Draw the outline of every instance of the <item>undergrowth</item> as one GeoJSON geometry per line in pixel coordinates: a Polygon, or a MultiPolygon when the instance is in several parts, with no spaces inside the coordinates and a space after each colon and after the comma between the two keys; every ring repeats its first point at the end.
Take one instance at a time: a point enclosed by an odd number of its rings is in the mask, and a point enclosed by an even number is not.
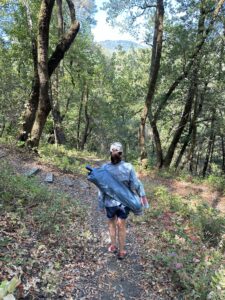
{"type": "Polygon", "coordinates": [[[5,163],[0,163],[0,192],[1,190],[0,201],[1,210],[5,213],[15,214],[20,220],[27,220],[27,214],[35,223],[36,228],[42,232],[51,233],[55,233],[59,224],[60,224],[63,219],[63,227],[69,226],[74,214],[80,213],[82,217],[82,208],[79,206],[78,201],[73,201],[61,193],[55,191],[51,193],[44,184],[40,184],[35,178],[28,178],[27,176],[15,175],[9,165],[5,163]]]}
{"type": "Polygon", "coordinates": [[[19,286],[15,292],[17,299],[33,293],[32,299],[37,299],[38,290],[32,290],[31,286],[28,281],[33,280],[37,277],[42,278],[48,273],[47,284],[42,280],[40,287],[47,298],[51,297],[55,298],[58,291],[58,287],[61,283],[62,279],[59,275],[63,268],[65,262],[74,260],[78,253],[83,253],[84,249],[83,243],[86,238],[84,234],[87,230],[85,226],[85,211],[86,207],[77,199],[72,199],[57,191],[51,192],[42,184],[33,178],[15,174],[7,163],[0,162],[0,255],[0,292],[4,295],[9,294],[8,287],[11,281],[17,278],[23,287],[22,292],[23,296],[19,296],[21,291],[19,286]],[[51,273],[48,272],[50,267],[51,273]]]}
{"type": "Polygon", "coordinates": [[[222,175],[216,175],[212,174],[208,176],[205,181],[206,181],[206,183],[213,187],[215,189],[219,191],[224,194],[225,192],[225,177],[224,175],[220,176],[222,175]]]}
{"type": "Polygon", "coordinates": [[[183,299],[209,299],[220,300],[225,299],[225,271],[224,267],[225,257],[225,220],[224,216],[208,205],[202,202],[196,197],[183,198],[171,194],[165,186],[157,186],[151,194],[151,208],[139,219],[134,218],[134,222],[142,224],[143,222],[154,226],[158,226],[159,232],[158,237],[161,241],[161,246],[156,255],[152,255],[152,259],[158,264],[161,264],[171,272],[173,280],[179,289],[183,299]]]}
{"type": "Polygon", "coordinates": [[[60,169],[64,171],[74,172],[85,175],[87,172],[85,168],[86,164],[94,165],[102,158],[96,159],[97,155],[95,153],[91,153],[87,151],[79,151],[75,149],[67,149],[67,148],[63,146],[51,145],[44,145],[40,147],[38,151],[41,158],[40,158],[42,162],[46,163],[50,163],[56,166],[60,169]]]}

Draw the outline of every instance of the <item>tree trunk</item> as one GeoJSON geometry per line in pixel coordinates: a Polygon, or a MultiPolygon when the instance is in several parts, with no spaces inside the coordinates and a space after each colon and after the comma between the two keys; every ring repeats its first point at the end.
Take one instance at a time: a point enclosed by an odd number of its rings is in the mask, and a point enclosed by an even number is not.
{"type": "Polygon", "coordinates": [[[191,146],[188,154],[189,168],[189,169],[191,173],[192,174],[193,174],[194,166],[195,149],[196,145],[197,137],[197,129],[196,122],[193,127],[192,134],[191,142],[191,146]]]}
{"type": "Polygon", "coordinates": [[[197,155],[195,169],[195,174],[198,174],[198,168],[200,157],[200,150],[198,150],[197,155]]]}
{"type": "MultiPolygon", "coordinates": [[[[53,125],[54,130],[55,144],[60,145],[62,145],[66,143],[66,139],[62,124],[62,122],[63,118],[61,117],[59,101],[59,82],[60,70],[61,68],[60,63],[56,69],[53,83],[52,84],[52,89],[53,93],[51,93],[51,105],[52,109],[53,125]]],[[[62,4],[62,0],[57,0],[57,4],[58,12],[57,10],[58,28],[58,35],[59,41],[63,36],[63,31],[64,31],[63,27],[63,23],[62,4]]]]}
{"type": "Polygon", "coordinates": [[[84,147],[87,141],[87,139],[89,135],[91,132],[92,128],[90,126],[90,115],[88,113],[88,105],[89,95],[87,85],[86,88],[84,91],[84,100],[83,104],[84,108],[85,124],[84,132],[83,133],[79,148],[82,150],[84,150],[84,147]]]}
{"type": "Polygon", "coordinates": [[[196,100],[194,111],[193,121],[193,125],[191,141],[191,146],[188,155],[188,159],[190,162],[189,169],[192,174],[194,173],[194,162],[195,152],[197,141],[197,126],[196,124],[198,116],[201,114],[204,100],[206,91],[207,90],[208,82],[206,82],[204,86],[204,89],[200,96],[200,101],[198,104],[197,101],[198,97],[196,100]]]}
{"type": "Polygon", "coordinates": [[[196,92],[197,86],[197,71],[196,68],[193,72],[189,89],[188,94],[183,112],[179,123],[176,131],[169,147],[166,155],[164,161],[163,166],[167,168],[168,167],[170,166],[176,147],[180,139],[182,133],[188,121],[190,112],[191,112],[192,107],[192,103],[196,92]]]}
{"type": "Polygon", "coordinates": [[[39,91],[40,87],[39,82],[39,78],[37,69],[37,65],[35,62],[34,69],[34,76],[32,84],[31,96],[28,102],[24,113],[22,117],[23,119],[22,127],[20,132],[18,136],[18,140],[21,141],[25,141],[29,138],[34,122],[38,106],[39,96],[39,91]]]}
{"type": "Polygon", "coordinates": [[[150,123],[151,125],[154,139],[156,152],[157,162],[157,167],[160,168],[163,166],[163,153],[161,143],[159,132],[157,126],[156,120],[155,119],[151,119],[150,123]]]}
{"type": "Polygon", "coordinates": [[[148,114],[146,112],[147,108],[145,105],[141,118],[141,122],[139,128],[139,143],[140,159],[142,161],[147,158],[147,153],[145,145],[146,132],[146,125],[145,127],[146,121],[146,117],[144,117],[148,114]]]}
{"type": "Polygon", "coordinates": [[[48,64],[48,58],[49,36],[49,29],[52,11],[54,4],[55,0],[42,0],[39,16],[38,33],[38,71],[40,83],[39,94],[39,103],[35,121],[31,133],[31,137],[28,142],[28,145],[32,147],[37,147],[48,115],[51,109],[49,94],[49,87],[48,64]]]}
{"type": "Polygon", "coordinates": [[[24,112],[22,116],[23,121],[22,126],[19,133],[18,138],[19,141],[26,141],[30,135],[35,118],[36,113],[38,105],[39,97],[39,81],[37,55],[37,43],[35,35],[34,37],[32,18],[31,19],[31,14],[28,3],[24,0],[23,3],[25,8],[28,21],[28,26],[31,38],[32,51],[33,65],[33,79],[32,84],[31,95],[24,112]]]}
{"type": "Polygon", "coordinates": [[[62,0],[56,0],[58,10],[57,13],[58,30],[58,37],[61,38],[62,38],[62,37],[64,33],[64,23],[63,19],[62,6],[62,0]]]}
{"type": "Polygon", "coordinates": [[[224,174],[225,172],[225,146],[224,141],[224,137],[222,134],[221,138],[221,142],[222,152],[222,170],[224,174]]]}
{"type": "Polygon", "coordinates": [[[193,116],[190,122],[189,130],[188,134],[185,139],[185,140],[175,164],[176,169],[177,169],[185,152],[188,145],[190,141],[192,141],[190,149],[186,159],[182,164],[181,169],[183,169],[185,164],[189,161],[190,161],[190,170],[192,173],[191,168],[193,171],[193,165],[192,167],[193,161],[194,152],[196,141],[197,127],[196,123],[199,116],[202,110],[205,94],[208,83],[205,83],[205,86],[203,91],[200,95],[200,99],[198,103],[198,97],[196,94],[194,109],[193,116]]]}
{"type": "Polygon", "coordinates": [[[215,135],[214,133],[212,143],[210,156],[209,160],[210,168],[213,161],[213,157],[215,145],[215,135]]]}
{"type": "MultiPolygon", "coordinates": [[[[190,125],[189,131],[187,136],[186,137],[181,149],[181,150],[176,160],[175,167],[175,169],[178,169],[180,163],[184,154],[189,143],[191,139],[193,127],[194,126],[190,125]]],[[[183,163],[182,165],[183,167],[185,163],[183,163]]],[[[181,168],[182,170],[182,167],[181,168]]]]}
{"type": "MultiPolygon", "coordinates": [[[[57,145],[63,145],[66,143],[66,139],[64,131],[62,125],[62,119],[63,119],[59,110],[58,99],[58,87],[57,78],[54,83],[56,84],[56,90],[54,94],[55,98],[54,102],[53,100],[52,91],[52,87],[50,90],[50,100],[52,111],[51,109],[53,121],[54,141],[53,139],[51,142],[56,144],[57,145]]],[[[56,71],[56,78],[58,74],[56,71]]]]}
{"type": "Polygon", "coordinates": [[[164,5],[163,0],[157,0],[157,5],[155,19],[155,24],[153,42],[151,61],[149,82],[148,87],[148,92],[146,97],[145,104],[141,117],[141,123],[139,132],[140,136],[139,136],[141,155],[141,159],[144,159],[147,155],[145,147],[145,126],[147,117],[148,117],[153,130],[153,136],[155,141],[158,164],[159,168],[162,164],[162,152],[161,143],[156,124],[152,119],[152,111],[151,113],[153,99],[154,97],[158,75],[160,67],[160,63],[162,50],[163,34],[163,27],[164,9],[164,5]]]}
{"type": "Polygon", "coordinates": [[[80,132],[82,117],[83,108],[83,104],[85,101],[85,97],[87,97],[87,86],[85,83],[82,91],[82,93],[80,103],[78,116],[77,127],[77,149],[81,148],[80,147],[81,142],[80,137],[80,132]]]}
{"type": "Polygon", "coordinates": [[[2,137],[5,129],[5,116],[3,116],[2,125],[2,127],[0,133],[0,137],[2,137]]]}
{"type": "Polygon", "coordinates": [[[184,69],[183,73],[176,78],[176,79],[171,85],[167,92],[162,98],[162,100],[159,105],[154,115],[154,119],[158,120],[161,112],[166,105],[169,99],[172,94],[176,89],[178,86],[189,74],[196,61],[196,59],[199,55],[206,40],[208,36],[212,29],[216,19],[225,1],[225,0],[220,0],[214,10],[212,14],[212,17],[207,28],[205,30],[204,26],[204,22],[206,15],[206,11],[204,8],[204,4],[203,2],[201,3],[200,14],[199,24],[198,29],[198,33],[197,42],[193,52],[190,56],[187,64],[184,69]]]}
{"type": "MultiPolygon", "coordinates": [[[[31,28],[32,30],[32,21],[30,15],[29,7],[26,1],[24,0],[23,1],[26,9],[29,22],[29,26],[31,33],[32,47],[34,70],[34,77],[32,87],[31,96],[27,106],[23,115],[24,122],[23,123],[22,128],[17,138],[22,141],[26,141],[29,136],[30,136],[32,128],[33,127],[39,102],[39,95],[40,89],[38,72],[37,63],[38,60],[37,55],[37,45],[36,39],[32,33],[31,28]]],[[[74,4],[73,4],[72,0],[66,0],[69,8],[71,19],[71,24],[70,28],[60,41],[53,52],[51,57],[48,61],[48,74],[50,79],[50,75],[51,76],[61,60],[64,56],[66,51],[69,49],[79,30],[79,22],[76,21],[75,10],[74,4]]],[[[46,4],[46,5],[50,4],[50,0],[43,0],[46,4]]],[[[37,126],[38,120],[36,120],[35,128],[37,126]]],[[[33,133],[37,131],[34,127],[33,133]]],[[[47,108],[46,113],[49,114],[48,110],[47,108]]],[[[37,139],[37,146],[39,142],[37,139]]],[[[31,145],[34,142],[30,142],[31,145]]],[[[39,117],[36,118],[39,119],[39,117]]]]}
{"type": "Polygon", "coordinates": [[[38,69],[40,82],[39,97],[39,103],[38,110],[36,114],[36,118],[32,130],[30,139],[27,144],[32,147],[36,147],[38,146],[43,129],[50,111],[51,111],[51,105],[48,93],[49,85],[49,79],[52,74],[64,56],[66,51],[69,49],[79,30],[79,24],[76,20],[75,12],[75,8],[72,0],[66,0],[69,7],[71,18],[71,27],[58,44],[50,59],[47,59],[48,49],[49,21],[50,22],[52,8],[54,4],[54,0],[42,0],[41,9],[39,16],[38,48],[38,59],[39,67],[38,69]]]}
{"type": "Polygon", "coordinates": [[[212,112],[212,118],[211,123],[210,134],[207,149],[204,164],[202,172],[202,176],[204,177],[206,176],[207,168],[208,170],[209,161],[213,145],[214,135],[214,128],[216,113],[216,109],[214,108],[212,112]]]}
{"type": "MultiPolygon", "coordinates": [[[[213,11],[211,20],[206,30],[205,31],[204,22],[206,15],[202,2],[199,21],[198,32],[198,38],[195,49],[189,59],[189,61],[184,71],[174,82],[171,86],[168,91],[162,99],[162,100],[153,116],[151,111],[149,107],[151,108],[151,103],[148,106],[148,112],[151,126],[154,126],[154,137],[156,145],[158,149],[156,147],[158,164],[159,167],[163,166],[167,167],[170,165],[175,149],[185,125],[186,125],[187,119],[184,114],[191,108],[191,102],[190,93],[185,106],[184,113],[182,119],[180,123],[181,127],[178,127],[178,131],[176,132],[173,140],[167,152],[165,165],[163,161],[163,156],[161,150],[160,136],[157,127],[157,120],[159,119],[161,111],[165,106],[168,100],[181,81],[186,78],[192,69],[196,62],[207,37],[211,31],[214,23],[222,7],[224,0],[220,0],[217,5],[214,11],[213,11]]],[[[150,98],[150,102],[153,100],[150,98]]]]}
{"type": "MultiPolygon", "coordinates": [[[[205,22],[206,14],[204,6],[204,3],[201,3],[200,11],[200,15],[198,25],[197,46],[195,51],[194,54],[193,59],[195,59],[195,64],[193,69],[192,70],[190,78],[190,85],[185,105],[182,116],[179,123],[178,127],[176,131],[169,147],[166,154],[163,165],[166,169],[170,166],[176,147],[180,139],[182,133],[188,121],[190,113],[191,113],[192,105],[197,89],[197,79],[198,69],[200,65],[200,59],[201,61],[200,55],[198,55],[201,48],[205,40],[205,22]]],[[[192,66],[193,62],[191,60],[188,65],[192,66]]]]}

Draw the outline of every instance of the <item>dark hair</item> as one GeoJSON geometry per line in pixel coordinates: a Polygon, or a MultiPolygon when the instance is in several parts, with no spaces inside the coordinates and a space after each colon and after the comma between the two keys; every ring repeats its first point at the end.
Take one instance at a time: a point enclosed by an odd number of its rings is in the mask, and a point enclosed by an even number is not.
{"type": "Polygon", "coordinates": [[[122,157],[122,152],[111,152],[111,160],[112,164],[116,164],[120,162],[122,160],[121,155],[122,157]]]}

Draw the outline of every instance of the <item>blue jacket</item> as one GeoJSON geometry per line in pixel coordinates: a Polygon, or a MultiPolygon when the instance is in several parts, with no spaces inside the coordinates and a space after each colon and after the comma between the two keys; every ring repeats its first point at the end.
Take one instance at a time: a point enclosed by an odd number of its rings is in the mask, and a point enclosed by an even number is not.
{"type": "MultiPolygon", "coordinates": [[[[116,164],[109,163],[102,166],[102,168],[106,169],[116,180],[122,183],[128,187],[129,189],[140,197],[145,195],[144,187],[143,186],[141,182],[137,177],[133,167],[132,164],[122,161],[120,163],[116,164]]],[[[108,195],[99,190],[98,197],[99,204],[99,208],[101,209],[105,207],[110,207],[117,206],[121,204],[122,203],[112,198],[108,195]]]]}

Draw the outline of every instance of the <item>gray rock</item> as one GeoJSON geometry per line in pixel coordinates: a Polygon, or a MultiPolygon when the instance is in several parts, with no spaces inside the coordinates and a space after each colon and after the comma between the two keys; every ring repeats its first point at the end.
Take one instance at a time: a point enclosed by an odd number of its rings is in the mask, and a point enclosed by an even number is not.
{"type": "Polygon", "coordinates": [[[68,186],[73,186],[74,184],[74,182],[68,178],[66,177],[64,178],[63,179],[63,183],[68,186]]]}
{"type": "Polygon", "coordinates": [[[24,175],[28,177],[30,177],[37,174],[40,170],[39,168],[34,168],[27,170],[24,175]]]}
{"type": "Polygon", "coordinates": [[[48,183],[52,183],[54,179],[53,177],[53,173],[47,173],[44,181],[48,183]]]}

